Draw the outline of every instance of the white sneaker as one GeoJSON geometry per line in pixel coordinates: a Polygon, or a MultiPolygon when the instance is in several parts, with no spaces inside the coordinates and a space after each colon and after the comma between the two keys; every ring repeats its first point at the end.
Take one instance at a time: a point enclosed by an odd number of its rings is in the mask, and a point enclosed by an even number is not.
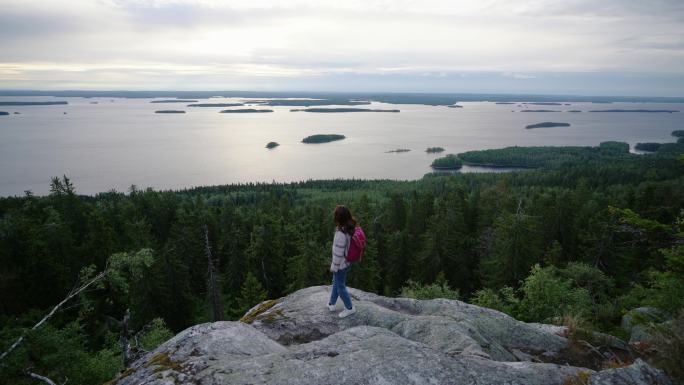
{"type": "Polygon", "coordinates": [[[332,312],[336,311],[336,306],[334,305],[328,304],[327,307],[330,312],[332,312]]]}
{"type": "Polygon", "coordinates": [[[346,309],[346,308],[341,312],[339,313],[339,317],[342,318],[344,318],[355,313],[356,313],[356,311],[355,307],[352,306],[352,309],[346,309]]]}

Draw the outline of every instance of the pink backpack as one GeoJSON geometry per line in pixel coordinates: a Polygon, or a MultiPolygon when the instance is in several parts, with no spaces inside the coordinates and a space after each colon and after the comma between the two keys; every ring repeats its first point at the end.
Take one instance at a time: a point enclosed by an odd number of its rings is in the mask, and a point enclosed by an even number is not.
{"type": "Polygon", "coordinates": [[[352,263],[360,261],[363,256],[365,252],[366,246],[366,238],[364,233],[361,227],[356,227],[352,236],[351,235],[350,243],[346,257],[347,262],[352,263]]]}

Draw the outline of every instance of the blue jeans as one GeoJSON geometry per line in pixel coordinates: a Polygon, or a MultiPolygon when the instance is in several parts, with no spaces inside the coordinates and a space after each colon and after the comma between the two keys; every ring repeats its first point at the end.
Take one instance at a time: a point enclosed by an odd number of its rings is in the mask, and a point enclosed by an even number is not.
{"type": "Polygon", "coordinates": [[[351,266],[349,266],[344,269],[339,270],[333,274],[332,290],[329,304],[334,306],[339,296],[342,300],[344,304],[347,309],[352,309],[352,302],[346,287],[346,278],[347,274],[351,268],[351,266]]]}

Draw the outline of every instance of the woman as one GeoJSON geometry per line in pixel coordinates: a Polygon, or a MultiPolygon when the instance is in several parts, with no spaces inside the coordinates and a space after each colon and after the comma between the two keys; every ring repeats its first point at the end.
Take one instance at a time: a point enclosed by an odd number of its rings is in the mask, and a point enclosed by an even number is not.
{"type": "Polygon", "coordinates": [[[333,280],[331,296],[330,300],[328,304],[328,309],[333,313],[336,309],[335,305],[338,297],[342,298],[345,308],[339,315],[340,319],[346,317],[356,312],[346,287],[346,277],[351,267],[350,263],[346,259],[351,237],[357,224],[355,218],[353,218],[349,209],[343,205],[338,205],[335,209],[333,215],[333,219],[336,229],[334,236],[332,248],[332,262],[329,270],[333,273],[333,280]]]}

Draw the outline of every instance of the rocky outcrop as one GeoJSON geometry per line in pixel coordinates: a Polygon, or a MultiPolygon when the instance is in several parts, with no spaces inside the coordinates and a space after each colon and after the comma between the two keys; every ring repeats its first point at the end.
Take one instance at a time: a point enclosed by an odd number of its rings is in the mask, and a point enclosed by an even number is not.
{"type": "Polygon", "coordinates": [[[111,383],[122,385],[145,384],[156,385],[171,384],[479,384],[559,384],[583,376],[597,380],[596,384],[612,384],[611,379],[647,375],[657,379],[658,371],[639,361],[630,367],[618,369],[617,375],[607,371],[598,372],[571,365],[560,365],[541,361],[559,362],[571,343],[561,335],[562,328],[520,322],[500,312],[452,300],[419,300],[383,297],[353,289],[349,290],[359,312],[342,320],[326,308],[330,288],[326,285],[301,290],[278,300],[266,301],[254,307],[238,322],[219,322],[197,325],[184,331],[141,358],[111,383]]]}
{"type": "Polygon", "coordinates": [[[647,342],[652,342],[654,338],[651,329],[648,325],[650,323],[657,324],[661,324],[668,319],[668,315],[659,309],[651,307],[639,307],[629,311],[621,318],[621,326],[630,336],[629,343],[631,344],[647,342]]]}
{"type": "Polygon", "coordinates": [[[632,365],[623,368],[609,369],[597,373],[589,378],[588,385],[669,385],[673,383],[663,372],[656,369],[649,365],[641,359],[637,359],[632,365]]]}

